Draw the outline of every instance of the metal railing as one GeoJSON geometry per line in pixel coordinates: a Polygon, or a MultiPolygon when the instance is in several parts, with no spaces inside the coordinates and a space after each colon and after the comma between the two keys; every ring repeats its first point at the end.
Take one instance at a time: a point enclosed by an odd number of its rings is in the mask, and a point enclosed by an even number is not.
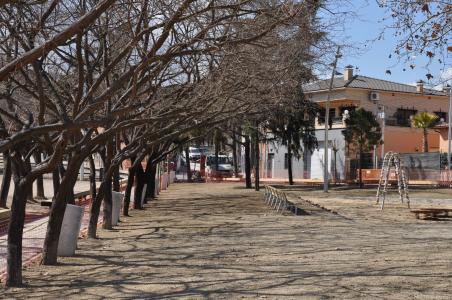
{"type": "Polygon", "coordinates": [[[286,194],[282,191],[275,188],[271,186],[265,186],[264,198],[267,205],[274,209],[277,213],[281,213],[281,214],[285,211],[289,211],[295,214],[296,215],[298,215],[298,207],[293,203],[288,200],[286,194]]]}

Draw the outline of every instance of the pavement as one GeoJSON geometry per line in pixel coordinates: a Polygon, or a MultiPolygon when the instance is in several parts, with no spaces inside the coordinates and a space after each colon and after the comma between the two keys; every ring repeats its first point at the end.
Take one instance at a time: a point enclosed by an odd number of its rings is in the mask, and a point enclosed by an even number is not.
{"type": "MultiPolygon", "coordinates": [[[[337,215],[307,203],[302,204],[306,214],[297,216],[277,214],[264,203],[262,193],[244,189],[242,183],[183,183],[172,185],[142,210],[135,210],[112,230],[99,230],[99,240],[80,239],[76,256],[59,259],[59,266],[31,266],[24,271],[26,287],[1,290],[5,299],[267,299],[449,299],[452,282],[452,262],[450,222],[423,221],[398,215],[404,207],[389,204],[380,218],[366,215],[371,211],[382,214],[373,201],[361,206],[362,200],[334,200],[333,207],[342,207],[337,215]]],[[[332,199],[324,199],[323,205],[327,206],[332,199]]]]}

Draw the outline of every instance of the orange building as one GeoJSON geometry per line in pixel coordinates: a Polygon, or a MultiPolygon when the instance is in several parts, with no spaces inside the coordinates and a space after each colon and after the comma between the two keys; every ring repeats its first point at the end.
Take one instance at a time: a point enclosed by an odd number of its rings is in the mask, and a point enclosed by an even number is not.
{"type": "MultiPolygon", "coordinates": [[[[353,66],[346,66],[343,76],[335,77],[332,91],[330,95],[330,108],[329,115],[330,119],[329,142],[329,166],[334,165],[335,174],[331,175],[333,168],[329,170],[330,176],[342,179],[346,177],[347,170],[350,166],[350,161],[356,158],[356,154],[346,153],[342,132],[345,127],[344,118],[344,112],[362,108],[372,112],[379,117],[379,121],[384,131],[384,143],[366,156],[372,163],[363,167],[371,168],[376,167],[386,151],[394,151],[402,153],[422,152],[422,129],[411,128],[411,117],[420,112],[426,111],[437,114],[440,119],[440,124],[448,120],[449,100],[448,92],[425,88],[422,81],[417,82],[416,86],[409,85],[353,74],[353,66]]],[[[316,134],[320,148],[310,155],[305,155],[300,166],[303,170],[303,178],[319,179],[323,177],[323,160],[325,110],[323,110],[316,119],[316,134]]],[[[326,79],[307,84],[303,87],[306,97],[325,108],[330,80],[326,79]]],[[[428,136],[430,152],[444,151],[444,147],[440,145],[440,134],[439,130],[431,129],[428,136]]],[[[273,165],[267,161],[262,165],[271,167],[272,172],[281,168],[273,165]]],[[[280,146],[277,152],[284,152],[284,147],[280,146]]],[[[267,170],[263,170],[265,175],[270,174],[267,170]]]]}

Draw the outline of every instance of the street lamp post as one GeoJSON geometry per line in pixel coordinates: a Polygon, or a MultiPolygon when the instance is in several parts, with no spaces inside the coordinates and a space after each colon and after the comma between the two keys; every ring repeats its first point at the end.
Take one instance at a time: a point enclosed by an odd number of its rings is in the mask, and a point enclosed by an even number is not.
{"type": "Polygon", "coordinates": [[[381,140],[382,141],[381,148],[381,162],[383,162],[385,154],[384,143],[384,138],[386,121],[385,114],[385,107],[383,104],[380,108],[379,116],[378,116],[382,121],[382,125],[381,129],[382,133],[381,140]]]}
{"type": "Polygon", "coordinates": [[[340,52],[340,47],[338,45],[333,66],[332,74],[330,80],[329,88],[325,108],[325,128],[324,133],[325,131],[324,140],[324,173],[323,171],[324,186],[323,190],[325,193],[328,192],[329,184],[329,175],[328,168],[329,170],[328,155],[328,148],[329,144],[328,140],[329,118],[330,100],[331,92],[333,87],[333,83],[336,70],[337,63],[339,58],[341,57],[340,52]]]}
{"type": "Polygon", "coordinates": [[[451,133],[452,113],[452,89],[449,85],[448,88],[450,98],[449,103],[448,122],[448,152],[447,157],[448,167],[448,171],[447,171],[449,182],[450,180],[449,176],[450,178],[451,161],[451,133]]]}

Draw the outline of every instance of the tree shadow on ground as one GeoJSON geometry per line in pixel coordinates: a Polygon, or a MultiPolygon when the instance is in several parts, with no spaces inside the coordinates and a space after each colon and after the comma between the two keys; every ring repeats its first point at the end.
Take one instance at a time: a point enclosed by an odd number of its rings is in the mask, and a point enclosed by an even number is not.
{"type": "Polygon", "coordinates": [[[434,227],[405,225],[356,223],[352,224],[328,214],[299,217],[277,215],[267,207],[258,193],[243,193],[231,185],[204,188],[197,186],[188,193],[181,186],[160,195],[159,201],[147,204],[149,209],[135,212],[135,218],[128,218],[114,231],[99,231],[100,240],[83,240],[75,257],[60,259],[60,266],[34,267],[24,273],[28,283],[27,288],[3,290],[5,298],[30,299],[54,298],[83,299],[206,299],[265,298],[273,299],[316,298],[366,298],[385,299],[397,295],[402,298],[447,295],[452,279],[450,246],[452,235],[448,226],[434,227]],[[438,236],[432,235],[432,230],[438,231],[438,236]]]}

